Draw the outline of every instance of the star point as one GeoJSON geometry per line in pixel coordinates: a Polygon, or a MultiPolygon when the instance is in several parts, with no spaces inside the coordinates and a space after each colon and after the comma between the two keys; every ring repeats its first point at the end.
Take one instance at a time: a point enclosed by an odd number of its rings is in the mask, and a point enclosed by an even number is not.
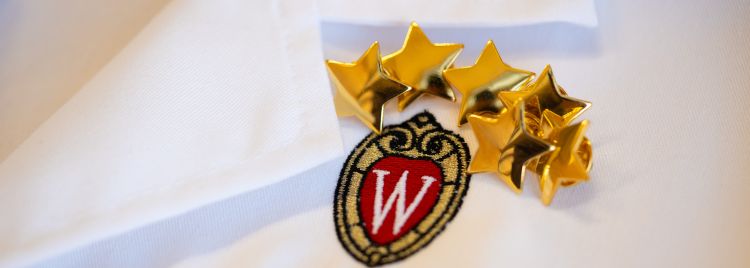
{"type": "Polygon", "coordinates": [[[337,114],[341,116],[353,115],[378,134],[382,129],[383,108],[386,102],[408,91],[410,87],[390,78],[382,67],[378,42],[374,42],[358,60],[352,63],[344,63],[327,59],[326,64],[332,77],[336,90],[334,98],[337,114]]]}
{"type": "Polygon", "coordinates": [[[524,105],[519,105],[510,110],[503,110],[499,115],[485,114],[473,114],[469,116],[469,122],[477,138],[479,147],[469,167],[469,173],[488,172],[495,172],[514,192],[521,193],[526,163],[544,154],[554,150],[554,146],[536,137],[528,132],[524,114],[524,105]]]}
{"type": "Polygon", "coordinates": [[[417,23],[412,22],[408,31],[402,47],[397,51],[384,57],[383,62],[384,69],[395,79],[411,87],[411,90],[399,96],[398,109],[402,111],[418,98],[425,94],[436,96],[454,102],[456,98],[455,94],[443,77],[443,71],[452,66],[456,58],[463,48],[463,44],[448,44],[432,43],[417,23]]]}
{"type": "MultiPolygon", "coordinates": [[[[549,64],[544,69],[533,83],[528,84],[524,89],[514,92],[500,92],[499,97],[502,103],[507,106],[514,106],[519,100],[527,102],[532,98],[538,102],[538,110],[540,113],[546,110],[550,110],[564,119],[564,124],[570,123],[591,106],[590,102],[577,99],[568,96],[562,88],[557,83],[549,64]]],[[[536,115],[541,117],[541,114],[536,115]]]]}
{"type": "Polygon", "coordinates": [[[530,81],[533,77],[535,73],[528,71],[514,68],[505,63],[500,56],[493,41],[489,40],[486,45],[480,56],[472,66],[450,69],[444,71],[444,75],[447,81],[462,94],[462,98],[459,111],[459,120],[458,125],[460,126],[467,122],[469,115],[473,113],[499,113],[505,107],[498,97],[498,93],[506,91],[515,91],[530,81]]]}
{"type": "Polygon", "coordinates": [[[515,107],[516,114],[515,115],[517,123],[513,133],[505,148],[503,148],[498,168],[501,177],[512,186],[515,191],[520,192],[522,188],[527,164],[531,161],[554,150],[555,146],[543,140],[528,132],[528,128],[525,115],[524,105],[519,105],[515,107]]]}
{"type": "Polygon", "coordinates": [[[472,160],[468,169],[468,173],[497,172],[497,165],[500,159],[500,154],[498,150],[504,147],[507,142],[511,137],[514,126],[514,121],[513,116],[509,111],[504,111],[499,114],[471,114],[468,118],[468,122],[478,142],[479,146],[472,160]]]}
{"type": "MultiPolygon", "coordinates": [[[[581,158],[581,149],[587,139],[583,136],[589,124],[587,120],[584,120],[579,123],[565,127],[553,133],[553,139],[556,146],[554,150],[540,159],[537,165],[536,170],[540,177],[540,181],[539,185],[542,197],[542,202],[546,205],[550,205],[559,186],[568,186],[580,181],[584,181],[588,179],[588,171],[590,167],[590,162],[581,158]]],[[[585,156],[590,158],[590,150],[589,155],[585,156]]]]}

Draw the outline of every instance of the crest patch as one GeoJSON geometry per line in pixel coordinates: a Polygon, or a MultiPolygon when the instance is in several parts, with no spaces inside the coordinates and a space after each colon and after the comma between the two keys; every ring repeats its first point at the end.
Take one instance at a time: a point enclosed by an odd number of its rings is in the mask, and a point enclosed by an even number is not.
{"type": "Polygon", "coordinates": [[[466,171],[470,155],[465,141],[458,135],[442,128],[431,113],[425,111],[398,125],[385,127],[380,135],[373,133],[366,137],[349,155],[341,171],[334,199],[334,218],[338,237],[345,249],[357,260],[370,266],[376,266],[394,262],[408,257],[427,245],[441,232],[458,211],[468,188],[470,176],[466,171]]]}

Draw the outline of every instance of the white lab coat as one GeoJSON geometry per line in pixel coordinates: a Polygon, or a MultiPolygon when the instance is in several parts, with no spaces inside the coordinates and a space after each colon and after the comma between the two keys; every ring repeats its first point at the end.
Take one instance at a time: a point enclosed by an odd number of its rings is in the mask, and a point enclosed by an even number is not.
{"type": "MultiPolygon", "coordinates": [[[[605,267],[743,267],[750,264],[743,250],[750,246],[747,173],[750,121],[743,102],[750,99],[750,78],[746,75],[750,26],[744,22],[750,6],[740,0],[727,3],[704,1],[698,3],[627,1],[593,2],[531,1],[526,15],[514,20],[499,10],[506,3],[470,2],[446,11],[439,5],[416,5],[413,17],[372,8],[331,10],[337,1],[322,1],[323,23],[309,1],[186,1],[176,0],[159,7],[147,6],[155,14],[143,27],[124,42],[78,89],[56,94],[69,97],[45,117],[7,108],[0,113],[7,122],[33,117],[39,125],[16,123],[32,130],[8,149],[0,168],[0,264],[11,267],[31,265],[57,267],[358,267],[336,239],[331,206],[337,177],[347,153],[369,131],[354,119],[335,117],[322,58],[354,61],[372,41],[380,40],[384,55],[400,47],[410,19],[423,19],[422,25],[433,42],[458,42],[467,46],[455,63],[460,66],[472,64],[487,39],[494,39],[503,58],[513,66],[538,72],[549,62],[567,93],[595,104],[582,116],[592,121],[587,135],[594,144],[594,165],[589,182],[560,190],[551,207],[541,205],[533,176],[527,176],[524,194],[516,195],[491,174],[474,175],[461,210],[447,228],[426,248],[396,265],[410,266],[605,267]],[[498,20],[486,14],[493,8],[498,9],[498,20]]],[[[399,114],[392,102],[386,109],[385,124],[396,124],[426,109],[435,114],[442,125],[464,136],[473,152],[477,146],[469,126],[456,128],[457,104],[426,96],[399,114]]],[[[0,87],[3,97],[23,96],[31,105],[43,97],[13,89],[32,83],[34,79],[8,79],[18,84],[0,87]]],[[[64,64],[48,72],[66,71],[64,64]]]]}

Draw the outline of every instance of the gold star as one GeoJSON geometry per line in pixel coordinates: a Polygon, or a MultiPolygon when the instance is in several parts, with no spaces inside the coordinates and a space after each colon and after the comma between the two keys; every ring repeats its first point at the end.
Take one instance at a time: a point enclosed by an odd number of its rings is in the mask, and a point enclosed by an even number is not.
{"type": "Polygon", "coordinates": [[[590,168],[591,158],[590,143],[588,149],[587,160],[582,159],[581,151],[586,149],[582,147],[585,138],[584,133],[588,125],[588,120],[583,120],[582,122],[569,126],[553,130],[550,135],[550,139],[555,145],[555,149],[550,153],[540,158],[536,167],[536,172],[540,177],[539,187],[540,187],[542,201],[546,205],[550,204],[556,192],[560,185],[564,185],[568,186],[580,181],[588,180],[588,171],[590,168]]]}
{"type": "Polygon", "coordinates": [[[381,64],[378,42],[374,42],[366,52],[355,63],[344,63],[331,60],[325,61],[332,76],[336,90],[334,99],[338,116],[344,116],[355,115],[372,130],[379,134],[382,129],[383,107],[387,101],[409,90],[410,87],[388,77],[381,64]]]}
{"type": "Polygon", "coordinates": [[[504,148],[511,136],[515,127],[515,121],[511,112],[504,110],[499,115],[490,114],[471,114],[468,118],[468,122],[472,129],[476,137],[479,146],[472,160],[468,169],[468,173],[494,172],[498,172],[498,165],[500,158],[500,149],[504,148]]]}
{"type": "Polygon", "coordinates": [[[468,120],[478,140],[479,148],[472,161],[469,168],[469,173],[486,172],[496,172],[502,180],[516,192],[521,191],[526,164],[531,160],[553,150],[554,146],[534,136],[528,132],[525,118],[524,103],[508,111],[506,110],[495,116],[490,114],[470,114],[468,120]]]}
{"type": "MultiPolygon", "coordinates": [[[[576,99],[568,96],[564,91],[556,82],[552,71],[550,65],[547,65],[535,81],[519,91],[509,92],[500,92],[499,99],[507,106],[514,106],[520,99],[527,103],[527,105],[538,106],[537,112],[541,113],[545,110],[549,110],[560,116],[564,119],[564,125],[568,124],[590,107],[590,103],[586,101],[576,99]],[[532,100],[535,104],[529,104],[532,100]]],[[[542,114],[535,114],[539,118],[542,114]]]]}
{"type": "Polygon", "coordinates": [[[505,63],[500,56],[493,42],[490,39],[487,43],[482,53],[473,66],[444,70],[444,75],[447,81],[463,95],[460,106],[458,126],[460,126],[467,122],[467,118],[469,114],[487,112],[496,114],[500,113],[504,106],[502,102],[498,99],[498,93],[502,91],[512,91],[517,90],[532,79],[534,73],[527,71],[513,68],[505,63]]]}
{"type": "Polygon", "coordinates": [[[559,132],[559,129],[565,126],[565,122],[562,117],[554,113],[549,110],[545,110],[542,114],[540,133],[541,137],[545,139],[550,139],[555,136],[556,132],[559,132]]]}
{"type": "Polygon", "coordinates": [[[406,107],[419,97],[426,93],[455,102],[455,94],[443,77],[443,71],[452,66],[454,61],[463,48],[463,44],[433,44],[416,23],[412,22],[403,45],[401,49],[383,58],[383,67],[393,78],[413,88],[399,96],[398,107],[402,112],[406,107]]]}
{"type": "MultiPolygon", "coordinates": [[[[543,139],[555,142],[555,138],[559,135],[560,130],[565,126],[565,122],[563,118],[549,110],[545,110],[542,115],[540,134],[543,139]]],[[[592,167],[592,146],[590,141],[585,135],[577,151],[577,153],[586,168],[586,172],[590,171],[592,167]]],[[[560,185],[567,187],[577,184],[581,180],[563,180],[560,185]]],[[[536,171],[538,163],[533,163],[527,167],[536,171]]],[[[546,160],[544,156],[542,160],[546,160]]]]}

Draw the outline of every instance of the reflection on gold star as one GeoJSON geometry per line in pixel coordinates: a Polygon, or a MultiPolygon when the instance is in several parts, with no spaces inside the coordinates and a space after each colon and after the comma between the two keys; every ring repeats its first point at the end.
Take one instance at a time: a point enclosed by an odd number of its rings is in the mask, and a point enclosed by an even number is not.
{"type": "Polygon", "coordinates": [[[391,77],[413,88],[399,96],[398,108],[401,111],[423,94],[432,95],[455,102],[455,94],[443,77],[443,71],[452,66],[455,59],[463,48],[463,44],[433,44],[416,23],[412,22],[403,45],[401,49],[383,58],[383,67],[391,77]]]}
{"type": "Polygon", "coordinates": [[[580,181],[588,180],[588,171],[590,168],[590,163],[591,152],[589,143],[587,149],[584,145],[584,134],[588,124],[588,120],[583,120],[582,122],[550,131],[550,139],[556,148],[550,153],[540,158],[536,166],[536,172],[540,177],[540,181],[539,185],[542,197],[542,201],[546,205],[550,204],[559,186],[568,186],[580,181]],[[582,154],[581,151],[588,151],[588,154],[582,154]]]}
{"type": "Polygon", "coordinates": [[[410,87],[388,77],[381,64],[378,42],[374,42],[366,52],[355,63],[344,63],[331,60],[325,61],[333,79],[336,90],[334,99],[338,116],[344,116],[355,115],[366,125],[378,134],[382,129],[383,107],[386,102],[408,91],[410,87]]]}
{"type": "Polygon", "coordinates": [[[493,42],[490,39],[487,43],[482,53],[473,66],[444,70],[444,75],[447,81],[462,94],[462,98],[459,113],[459,126],[467,122],[468,115],[474,113],[491,113],[496,114],[500,113],[504,106],[497,94],[504,91],[512,91],[517,90],[522,86],[531,80],[534,74],[531,72],[514,68],[506,64],[500,56],[493,42]]]}
{"type": "MultiPolygon", "coordinates": [[[[556,82],[551,68],[548,64],[534,82],[528,85],[521,90],[510,92],[500,92],[499,97],[503,104],[507,106],[514,106],[520,99],[530,105],[528,101],[534,101],[539,113],[545,110],[549,110],[563,118],[565,126],[571,122],[592,105],[586,101],[576,99],[568,96],[556,82]]],[[[541,118],[541,113],[536,115],[541,118]]]]}
{"type": "Polygon", "coordinates": [[[469,169],[469,173],[486,172],[496,172],[500,178],[516,192],[521,192],[526,165],[529,161],[555,149],[554,146],[528,132],[523,102],[508,111],[502,111],[499,115],[483,114],[473,114],[469,116],[469,122],[478,140],[479,148],[472,161],[469,169]]]}

